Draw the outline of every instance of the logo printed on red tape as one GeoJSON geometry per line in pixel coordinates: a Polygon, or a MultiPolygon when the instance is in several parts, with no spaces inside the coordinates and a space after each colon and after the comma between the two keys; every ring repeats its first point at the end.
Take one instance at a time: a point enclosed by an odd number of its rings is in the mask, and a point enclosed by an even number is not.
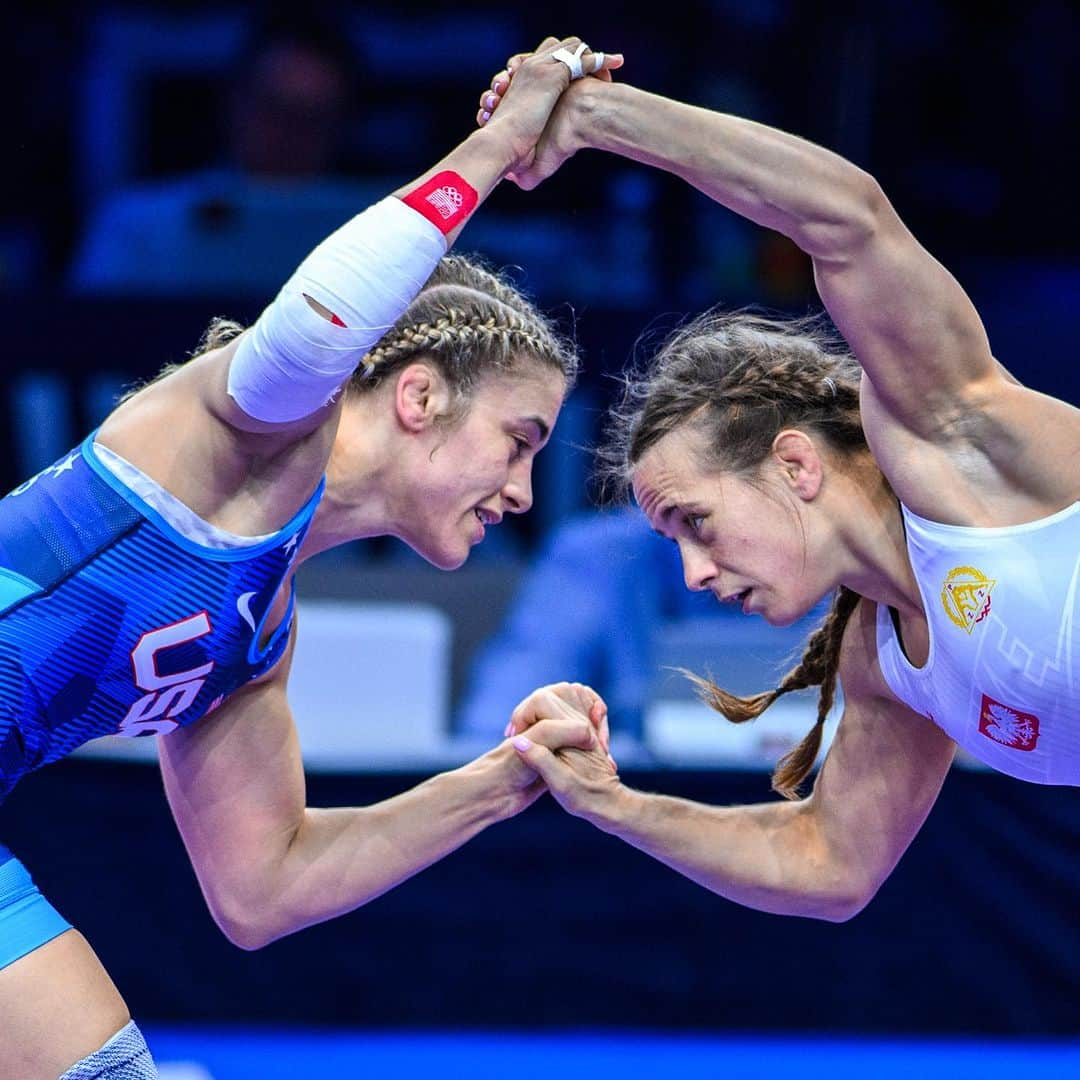
{"type": "Polygon", "coordinates": [[[464,197],[455,187],[445,186],[436,189],[427,196],[427,202],[432,205],[445,221],[461,209],[464,197]]]}
{"type": "Polygon", "coordinates": [[[982,698],[979,728],[980,733],[1001,745],[1021,751],[1030,751],[1035,749],[1039,736],[1039,720],[1035,715],[1026,713],[997,701],[983,694],[982,698]]]}
{"type": "Polygon", "coordinates": [[[478,203],[478,193],[457,173],[448,170],[437,174],[404,197],[403,202],[429,220],[446,235],[469,216],[478,203]]]}

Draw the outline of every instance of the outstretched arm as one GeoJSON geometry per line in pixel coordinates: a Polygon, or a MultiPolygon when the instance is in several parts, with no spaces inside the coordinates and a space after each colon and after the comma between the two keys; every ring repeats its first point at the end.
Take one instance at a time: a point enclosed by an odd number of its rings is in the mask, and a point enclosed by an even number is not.
{"type": "MultiPolygon", "coordinates": [[[[242,948],[255,949],[294,931],[354,909],[390,889],[452,851],[491,824],[506,819],[530,805],[545,788],[506,742],[466,766],[431,778],[414,789],[368,807],[307,808],[300,748],[286,695],[287,659],[269,680],[240,691],[198,724],[177,730],[159,741],[162,771],[171,808],[211,912],[227,937],[242,948]]],[[[536,739],[591,747],[597,738],[588,720],[568,718],[537,725],[536,739]]]]}
{"type": "Polygon", "coordinates": [[[222,415],[240,429],[262,433],[286,426],[289,436],[304,435],[325,418],[327,400],[410,303],[479,205],[510,170],[528,165],[553,107],[570,82],[570,71],[551,58],[579,41],[550,38],[520,67],[514,87],[506,90],[499,117],[471,135],[432,168],[338,230],[305,260],[232,358],[222,415]]]}
{"type": "Polygon", "coordinates": [[[811,257],[822,301],[864,366],[876,394],[893,418],[918,431],[926,431],[946,420],[967,388],[981,380],[999,378],[979,316],[955,279],[911,236],[873,178],[840,156],[800,138],[762,124],[674,101],[622,84],[586,79],[574,86],[554,114],[531,167],[522,178],[531,187],[575,151],[587,148],[606,150],[679,175],[714,200],[761,225],[786,234],[811,257]]]}
{"type": "Polygon", "coordinates": [[[550,39],[520,68],[513,88],[507,91],[499,115],[483,130],[474,132],[430,170],[349,221],[313,250],[250,329],[228,344],[182,366],[122,404],[103,425],[100,439],[209,520],[258,475],[258,505],[264,506],[267,483],[274,484],[276,519],[253,523],[265,531],[280,526],[307,499],[325,469],[341,405],[339,391],[367,353],[406,310],[478,206],[508,171],[528,164],[553,106],[570,82],[570,72],[550,54],[579,40],[573,37],[562,42],[550,39]],[[175,433],[169,441],[159,438],[163,428],[175,433]],[[215,490],[208,493],[204,477],[212,477],[215,490]]]}
{"type": "MultiPolygon", "coordinates": [[[[810,796],[801,802],[773,802],[752,806],[720,807],[625,788],[597,747],[553,752],[548,744],[521,745],[518,752],[544,778],[553,796],[568,810],[619,837],[719,895],[762,911],[840,921],[855,915],[876,893],[920,828],[938,794],[954,753],[954,744],[931,722],[890,700],[860,693],[860,672],[868,669],[862,641],[849,646],[841,675],[850,690],[840,727],[810,796]]],[[[872,633],[873,606],[866,601],[849,634],[856,638],[872,633]]]]}

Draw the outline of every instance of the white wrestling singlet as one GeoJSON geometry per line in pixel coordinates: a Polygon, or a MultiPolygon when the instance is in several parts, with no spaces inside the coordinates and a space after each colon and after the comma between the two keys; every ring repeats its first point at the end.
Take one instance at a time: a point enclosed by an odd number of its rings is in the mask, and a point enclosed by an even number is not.
{"type": "Polygon", "coordinates": [[[904,655],[889,608],[880,604],[877,610],[877,647],[881,669],[888,686],[901,701],[932,720],[970,754],[995,769],[1020,779],[1047,784],[1080,785],[1080,505],[1080,501],[1052,516],[1027,524],[994,528],[953,527],[923,519],[902,506],[909,554],[928,621],[930,647],[926,665],[916,669],[904,655]]]}

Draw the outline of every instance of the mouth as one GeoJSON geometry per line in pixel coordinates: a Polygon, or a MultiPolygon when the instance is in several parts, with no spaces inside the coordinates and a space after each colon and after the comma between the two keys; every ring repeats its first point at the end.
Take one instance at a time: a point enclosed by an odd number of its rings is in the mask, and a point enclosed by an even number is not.
{"type": "Polygon", "coordinates": [[[502,514],[479,506],[474,508],[473,516],[477,524],[472,541],[474,545],[482,542],[485,536],[485,531],[487,526],[498,524],[502,518],[502,514]]]}
{"type": "Polygon", "coordinates": [[[502,519],[502,514],[479,506],[474,509],[473,513],[483,526],[496,525],[500,523],[502,519]]]}
{"type": "Polygon", "coordinates": [[[721,595],[718,595],[719,602],[723,604],[742,604],[744,613],[746,610],[746,604],[752,591],[751,587],[721,595]]]}

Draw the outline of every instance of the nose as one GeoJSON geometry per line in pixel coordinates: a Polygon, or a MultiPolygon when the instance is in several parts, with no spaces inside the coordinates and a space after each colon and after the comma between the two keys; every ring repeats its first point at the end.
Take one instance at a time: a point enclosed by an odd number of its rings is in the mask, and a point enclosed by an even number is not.
{"type": "Polygon", "coordinates": [[[687,588],[692,591],[704,591],[708,589],[717,572],[715,565],[707,552],[697,546],[682,542],[679,546],[684,572],[684,581],[687,588]]]}
{"type": "Polygon", "coordinates": [[[511,470],[506,483],[501,491],[501,495],[507,510],[512,513],[519,514],[527,512],[533,504],[533,496],[531,480],[532,465],[531,460],[511,470]]]}

